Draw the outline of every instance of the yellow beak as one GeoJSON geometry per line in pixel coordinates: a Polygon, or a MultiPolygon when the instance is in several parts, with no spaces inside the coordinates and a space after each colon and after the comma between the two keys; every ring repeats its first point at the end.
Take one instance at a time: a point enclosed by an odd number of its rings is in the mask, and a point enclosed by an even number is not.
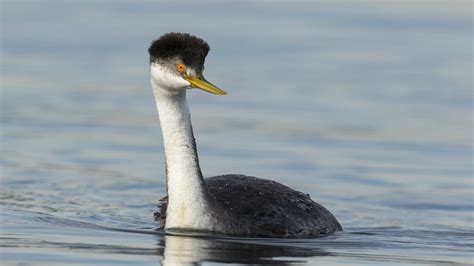
{"type": "Polygon", "coordinates": [[[224,95],[228,94],[224,91],[220,89],[204,79],[205,78],[201,78],[193,76],[186,76],[183,78],[190,82],[192,88],[193,87],[198,88],[210,93],[218,95],[224,95]]]}

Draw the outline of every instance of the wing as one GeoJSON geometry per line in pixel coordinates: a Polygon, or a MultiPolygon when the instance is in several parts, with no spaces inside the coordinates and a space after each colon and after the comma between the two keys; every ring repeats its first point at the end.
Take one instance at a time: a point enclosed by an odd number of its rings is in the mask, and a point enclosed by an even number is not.
{"type": "Polygon", "coordinates": [[[290,188],[275,181],[240,175],[223,175],[206,179],[206,184],[212,197],[216,201],[220,201],[231,214],[231,216],[238,220],[242,228],[247,228],[247,234],[266,237],[314,237],[343,229],[336,219],[329,211],[319,204],[313,201],[308,195],[290,188]]]}

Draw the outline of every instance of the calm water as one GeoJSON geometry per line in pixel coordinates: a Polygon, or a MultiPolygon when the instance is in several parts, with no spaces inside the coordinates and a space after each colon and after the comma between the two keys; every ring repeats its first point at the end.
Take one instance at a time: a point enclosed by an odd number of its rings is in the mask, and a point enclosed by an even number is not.
{"type": "Polygon", "coordinates": [[[224,263],[300,263],[328,265],[366,264],[472,264],[474,253],[472,55],[471,1],[386,2],[377,4],[363,1],[221,3],[217,1],[177,4],[172,2],[102,1],[1,1],[1,89],[1,260],[3,264],[62,265],[104,264],[139,265],[201,263],[206,265],[224,263]],[[345,228],[344,232],[313,240],[247,239],[205,235],[179,236],[158,231],[152,215],[159,198],[165,195],[162,143],[152,94],[148,81],[148,58],[146,50],[151,40],[168,31],[190,32],[209,40],[211,50],[206,66],[207,78],[230,93],[225,98],[190,90],[189,98],[203,171],[206,176],[228,173],[241,173],[277,180],[309,194],[333,212],[345,228]]]}

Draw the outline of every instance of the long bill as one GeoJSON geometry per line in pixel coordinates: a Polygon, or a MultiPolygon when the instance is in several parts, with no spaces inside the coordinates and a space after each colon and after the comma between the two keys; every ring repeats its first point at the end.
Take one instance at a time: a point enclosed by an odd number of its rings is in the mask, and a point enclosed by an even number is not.
{"type": "Polygon", "coordinates": [[[185,79],[190,82],[191,86],[191,87],[198,88],[207,92],[218,95],[226,95],[227,93],[214,85],[203,78],[192,76],[186,76],[185,79]]]}

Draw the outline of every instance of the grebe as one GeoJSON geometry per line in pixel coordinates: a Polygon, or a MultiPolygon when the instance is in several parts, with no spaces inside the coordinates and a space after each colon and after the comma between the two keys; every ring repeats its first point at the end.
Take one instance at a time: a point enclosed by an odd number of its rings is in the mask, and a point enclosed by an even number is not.
{"type": "Polygon", "coordinates": [[[217,176],[204,179],[201,173],[186,95],[187,89],[198,88],[213,94],[226,95],[224,91],[205,80],[203,76],[204,62],[210,48],[204,40],[186,33],[167,33],[152,42],[149,48],[151,84],[157,106],[164,144],[167,192],[167,197],[161,200],[160,210],[154,216],[166,230],[186,230],[255,237],[311,238],[342,230],[341,225],[329,211],[305,194],[294,190],[277,182],[254,177],[234,174],[217,176]]]}

